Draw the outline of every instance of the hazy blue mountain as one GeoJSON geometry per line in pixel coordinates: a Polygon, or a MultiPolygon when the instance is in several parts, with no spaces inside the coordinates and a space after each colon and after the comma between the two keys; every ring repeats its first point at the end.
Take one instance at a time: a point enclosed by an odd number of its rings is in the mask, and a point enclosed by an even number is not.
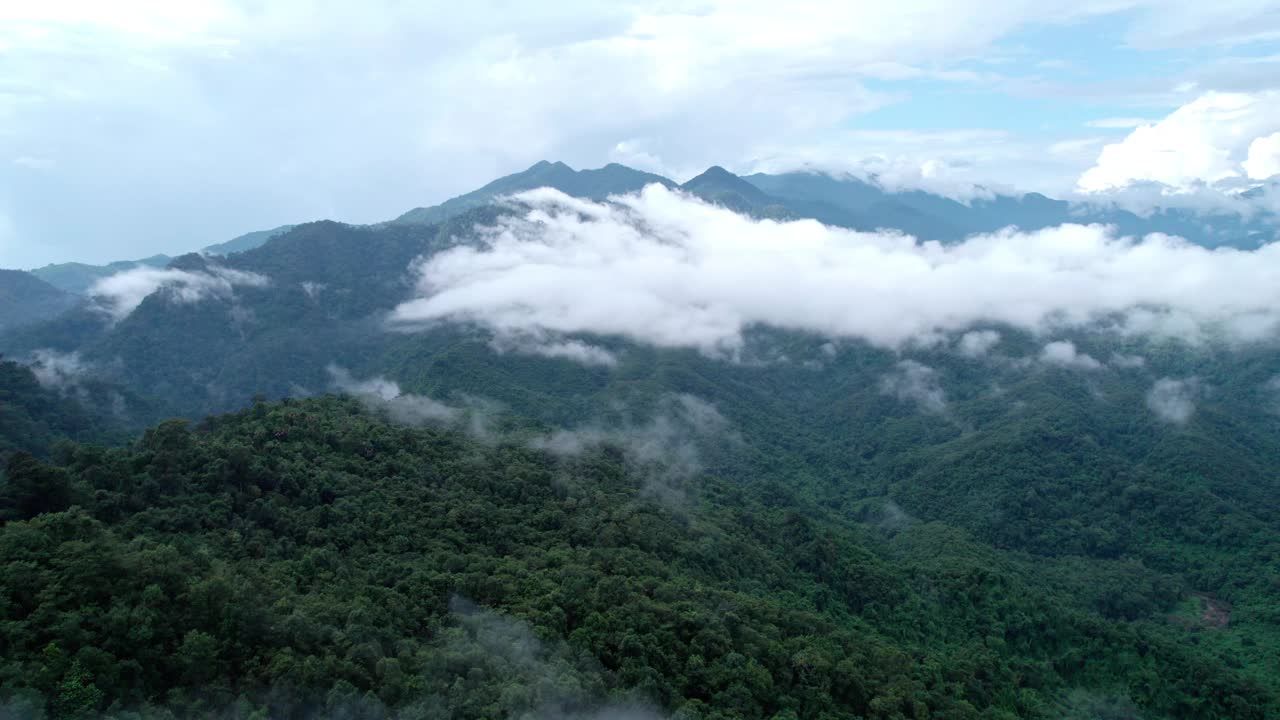
{"type": "Polygon", "coordinates": [[[471,209],[489,204],[498,196],[541,187],[552,187],[572,196],[602,200],[610,195],[638,191],[648,184],[657,183],[670,187],[676,184],[670,180],[658,175],[641,171],[614,163],[597,169],[575,170],[561,162],[541,161],[524,171],[500,178],[476,190],[448,200],[437,206],[414,208],[391,222],[399,224],[429,224],[445,221],[471,209]]]}
{"type": "Polygon", "coordinates": [[[1020,196],[998,195],[977,198],[967,203],[918,190],[894,192],[860,179],[813,172],[794,172],[775,175],[755,174],[743,179],[794,207],[803,202],[820,202],[852,213],[852,221],[838,224],[863,230],[882,228],[897,229],[927,240],[956,242],[971,234],[992,232],[1013,225],[1027,232],[1068,223],[1096,223],[1114,225],[1122,235],[1141,236],[1154,232],[1176,235],[1205,246],[1255,247],[1276,237],[1277,217],[1264,213],[1245,219],[1237,215],[1203,214],[1181,209],[1164,209],[1145,216],[1112,207],[1086,205],[1053,199],[1035,192],[1020,196]]]}
{"type": "Polygon", "coordinates": [[[166,267],[172,258],[166,255],[160,254],[132,261],[118,261],[103,265],[96,265],[74,262],[48,265],[31,271],[31,274],[60,290],[79,295],[83,294],[98,280],[104,277],[140,266],[166,267]]]}
{"type": "Polygon", "coordinates": [[[38,323],[55,317],[75,306],[78,300],[75,296],[53,286],[30,273],[16,270],[0,270],[0,331],[38,323]]]}
{"type": "Polygon", "coordinates": [[[207,246],[200,252],[213,255],[223,255],[250,250],[259,247],[272,238],[287,232],[295,227],[295,225],[283,225],[270,230],[254,231],[237,237],[225,242],[207,246]]]}

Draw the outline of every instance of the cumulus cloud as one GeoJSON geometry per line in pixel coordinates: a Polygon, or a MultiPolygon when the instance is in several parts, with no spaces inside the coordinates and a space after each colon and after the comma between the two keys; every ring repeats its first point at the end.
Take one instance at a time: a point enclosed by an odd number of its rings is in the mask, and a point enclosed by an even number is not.
{"type": "Polygon", "coordinates": [[[913,360],[904,360],[897,363],[895,370],[881,379],[881,391],[904,401],[915,403],[922,411],[937,414],[945,413],[947,409],[947,401],[936,370],[913,360]]]}
{"type": "Polygon", "coordinates": [[[176,303],[193,303],[210,297],[232,298],[236,287],[263,287],[270,283],[267,277],[259,274],[212,265],[205,270],[197,271],[139,266],[98,280],[86,292],[99,308],[118,321],[128,316],[149,296],[157,292],[163,292],[166,298],[176,303]]]}
{"type": "Polygon", "coordinates": [[[1200,394],[1200,384],[1197,378],[1174,379],[1166,377],[1156,381],[1146,396],[1147,407],[1161,420],[1172,424],[1185,425],[1195,411],[1195,401],[1200,394]]]}
{"type": "Polygon", "coordinates": [[[974,358],[985,356],[1001,339],[1000,333],[993,330],[976,330],[962,334],[957,343],[957,349],[964,356],[974,358]]]}
{"type": "Polygon", "coordinates": [[[1254,179],[1265,179],[1280,174],[1280,130],[1267,136],[1254,139],[1249,146],[1246,159],[1243,164],[1247,176],[1254,179]]]}
{"type": "MultiPolygon", "coordinates": [[[[472,189],[500,174],[549,157],[592,166],[621,144],[620,156],[650,165],[744,165],[779,148],[825,147],[824,157],[895,156],[894,145],[845,136],[854,116],[920,92],[919,81],[978,84],[984,93],[1025,89],[1032,78],[992,78],[1006,47],[1037,47],[1016,35],[1022,28],[1090,33],[1086,18],[1109,15],[1125,30],[1129,44],[1228,42],[1277,30],[1269,2],[1194,3],[1165,0],[1082,0],[1070,3],[908,0],[893,3],[735,0],[642,0],[638,2],[492,3],[401,2],[324,3],[223,0],[177,3],[134,0],[129,2],[0,2],[0,44],[6,51],[6,95],[0,97],[0,153],[57,163],[46,182],[29,183],[30,168],[0,162],[0,187],[7,188],[20,236],[5,264],[34,265],[61,258],[103,261],[173,250],[174,228],[197,247],[261,227],[321,216],[376,223],[413,206],[472,189]],[[76,197],[76,212],[46,213],[50,197],[76,197]],[[366,102],[336,108],[333,96],[357,94],[366,102]],[[220,212],[201,212],[216,195],[220,212]],[[121,143],[119,127],[133,129],[121,143]]],[[[1030,168],[1046,161],[1042,143],[1016,142],[1016,137],[989,142],[975,154],[980,161],[1018,145],[1017,157],[1000,156],[1009,182],[1030,183],[1030,168]]],[[[955,171],[954,155],[925,152],[910,158],[919,179],[929,182],[955,171]]],[[[1018,64],[1047,71],[1056,58],[1019,56],[1018,64]]],[[[1053,182],[1074,180],[1079,168],[1053,165],[1053,182]]]]}
{"type": "Polygon", "coordinates": [[[1055,341],[1047,344],[1043,347],[1040,357],[1041,361],[1047,364],[1061,367],[1084,370],[1096,370],[1102,368],[1102,363],[1088,354],[1079,352],[1074,344],[1069,341],[1055,341]]]}
{"type": "Polygon", "coordinates": [[[1253,93],[1208,92],[1179,108],[1160,121],[1138,127],[1121,141],[1104,147],[1095,164],[1080,177],[1077,187],[1086,193],[1124,188],[1136,183],[1154,182],[1175,190],[1192,190],[1205,184],[1265,178],[1273,174],[1280,159],[1280,91],[1262,91],[1253,93]]]}
{"type": "Polygon", "coordinates": [[[418,296],[394,309],[389,322],[403,328],[449,320],[475,322],[500,334],[539,333],[617,335],[660,346],[697,348],[711,355],[738,356],[748,327],[763,325],[864,340],[892,349],[940,333],[965,332],[977,324],[1002,324],[1031,331],[1108,322],[1122,332],[1174,334],[1193,339],[1210,332],[1248,339],[1272,336],[1280,318],[1280,243],[1251,250],[1207,249],[1158,234],[1139,240],[1117,237],[1105,227],[1069,225],[1028,233],[1005,231],[946,246],[895,234],[854,232],[809,221],[757,221],[656,185],[638,194],[615,198],[615,203],[594,203],[544,189],[518,195],[524,211],[480,231],[482,242],[433,255],[418,265],[418,296]]]}

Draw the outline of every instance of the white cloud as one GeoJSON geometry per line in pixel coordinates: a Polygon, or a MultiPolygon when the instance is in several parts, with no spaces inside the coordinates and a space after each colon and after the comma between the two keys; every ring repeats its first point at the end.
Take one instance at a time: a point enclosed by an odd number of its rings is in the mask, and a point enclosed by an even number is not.
{"type": "Polygon", "coordinates": [[[89,366],[77,352],[65,353],[50,349],[39,349],[32,352],[29,363],[31,369],[38,382],[46,388],[64,390],[76,384],[89,370],[89,366]]]}
{"type": "Polygon", "coordinates": [[[1250,143],[1246,159],[1243,165],[1247,175],[1253,179],[1267,179],[1280,173],[1280,130],[1267,136],[1256,138],[1250,143]]]}
{"type": "Polygon", "coordinates": [[[974,330],[966,333],[961,336],[957,344],[958,351],[966,357],[975,358],[985,356],[1001,339],[1000,333],[992,330],[974,330]]]}
{"type": "Polygon", "coordinates": [[[1133,117],[1112,117],[1110,118],[1102,118],[1086,122],[1085,125],[1090,128],[1107,129],[1129,129],[1139,127],[1153,123],[1150,119],[1133,117]]]}
{"type": "Polygon", "coordinates": [[[107,260],[173,250],[174,227],[196,248],[253,229],[322,216],[371,223],[472,188],[545,157],[593,167],[610,154],[652,168],[699,169],[713,163],[743,168],[755,162],[811,156],[847,167],[868,154],[881,157],[886,183],[916,183],[958,191],[993,179],[1044,190],[1071,183],[1080,167],[1043,152],[1045,144],[1009,138],[940,142],[904,149],[892,140],[845,132],[859,114],[905,99],[916,88],[868,87],[867,77],[992,84],[989,74],[971,68],[1023,28],[1061,27],[1103,14],[1118,17],[1135,43],[1189,45],[1253,37],[1276,26],[1259,2],[1182,3],[1153,0],[1085,0],[1069,3],[908,0],[893,3],[741,0],[583,1],[559,3],[421,2],[312,3],[304,1],[190,0],[0,2],[0,44],[5,54],[5,93],[0,96],[0,156],[39,158],[57,169],[39,184],[26,182],[31,170],[4,163],[0,185],[13,187],[14,222],[28,242],[6,254],[8,264],[32,265],[56,259],[107,260]],[[76,213],[42,213],[50,197],[76,197],[76,213]],[[333,97],[360,97],[362,102],[336,106],[333,97]],[[219,213],[207,213],[209,197],[218,197],[219,213]]]}
{"type": "Polygon", "coordinates": [[[1176,190],[1191,190],[1203,185],[1260,177],[1258,173],[1270,168],[1275,159],[1274,141],[1268,140],[1257,146],[1257,157],[1252,147],[1256,141],[1280,130],[1280,90],[1252,93],[1207,92],[1156,123],[1139,127],[1121,141],[1104,147],[1095,164],[1080,177],[1078,184],[1080,191],[1097,192],[1124,188],[1136,183],[1155,182],[1176,190]]]}
{"type": "Polygon", "coordinates": [[[334,388],[359,400],[371,409],[384,412],[395,422],[410,425],[420,425],[428,423],[450,423],[461,419],[464,413],[463,409],[450,406],[425,396],[403,393],[397,383],[381,376],[357,381],[346,369],[332,365],[327,369],[334,388]]]}
{"type": "Polygon", "coordinates": [[[117,321],[126,317],[149,296],[162,290],[168,300],[180,303],[193,303],[210,297],[231,298],[235,287],[263,287],[270,283],[267,277],[258,274],[216,266],[200,271],[188,271],[176,269],[140,266],[97,280],[86,292],[99,307],[117,321]]]}
{"type": "Polygon", "coordinates": [[[894,349],[916,339],[969,330],[974,324],[995,323],[1031,330],[1106,322],[1126,332],[1171,334],[1193,338],[1215,333],[1254,340],[1272,334],[1280,317],[1280,243],[1253,250],[1207,249],[1156,234],[1141,241],[1116,238],[1104,227],[1070,225],[1029,233],[1006,231],[945,246],[898,235],[856,232],[809,222],[756,221],[655,185],[610,205],[577,200],[546,188],[519,195],[528,211],[486,230],[480,247],[459,247],[433,256],[418,266],[420,296],[395,308],[389,322],[405,328],[445,320],[472,321],[501,334],[540,333],[617,335],[661,346],[695,347],[712,354],[735,355],[742,347],[744,329],[759,324],[863,340],[894,349]]]}
{"type": "Polygon", "coordinates": [[[490,343],[492,349],[500,353],[517,353],[564,359],[590,366],[614,367],[618,361],[616,356],[606,349],[575,339],[564,339],[549,337],[544,333],[525,333],[511,334],[496,335],[490,343]]]}
{"type": "Polygon", "coordinates": [[[304,281],[300,283],[300,287],[311,301],[318,302],[323,291],[327,289],[327,284],[311,281],[304,281]]]}
{"type": "Polygon", "coordinates": [[[1146,396],[1147,405],[1160,420],[1183,426],[1191,417],[1195,410],[1195,400],[1201,392],[1197,378],[1175,379],[1166,377],[1156,381],[1146,396]]]}
{"type": "Polygon", "coordinates": [[[1047,344],[1042,348],[1040,359],[1044,363],[1061,367],[1084,370],[1096,370],[1102,368],[1102,363],[1086,353],[1080,353],[1071,341],[1055,341],[1047,344]]]}
{"type": "Polygon", "coordinates": [[[530,441],[529,446],[559,455],[574,456],[601,445],[612,445],[622,449],[629,460],[644,472],[644,493],[666,500],[678,499],[684,483],[705,470],[704,454],[711,446],[741,443],[741,438],[731,427],[730,423],[713,404],[690,394],[666,394],[659,399],[655,414],[641,422],[597,423],[575,429],[562,429],[530,441]]]}
{"type": "Polygon", "coordinates": [[[897,363],[895,370],[881,379],[881,390],[884,394],[891,395],[901,400],[915,403],[922,411],[935,414],[945,413],[947,409],[946,395],[940,384],[936,370],[913,360],[904,360],[897,363]]]}

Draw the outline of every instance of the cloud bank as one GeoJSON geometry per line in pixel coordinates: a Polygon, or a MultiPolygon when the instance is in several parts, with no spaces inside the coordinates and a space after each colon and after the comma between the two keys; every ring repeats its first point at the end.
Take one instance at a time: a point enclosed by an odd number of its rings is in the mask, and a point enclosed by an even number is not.
{"type": "Polygon", "coordinates": [[[118,321],[128,316],[149,296],[161,290],[170,301],[180,303],[194,303],[210,297],[232,298],[236,287],[263,287],[269,284],[269,279],[263,275],[216,266],[200,271],[188,271],[170,268],[158,268],[141,266],[112,275],[97,281],[89,289],[87,293],[99,308],[118,321]]]}
{"type": "Polygon", "coordinates": [[[500,335],[585,333],[620,336],[659,346],[696,348],[713,355],[736,357],[751,326],[766,325],[843,338],[860,338],[882,347],[900,348],[912,340],[971,329],[974,324],[1001,324],[1032,331],[1105,323],[1119,332],[1176,335],[1193,341],[1217,334],[1244,341],[1274,337],[1280,322],[1280,243],[1251,250],[1207,249],[1159,234],[1142,239],[1120,238],[1106,227],[1069,225],[1028,233],[1005,231],[946,246],[895,234],[854,232],[807,221],[757,221],[658,186],[603,204],[571,198],[545,188],[515,196],[524,211],[483,230],[480,246],[457,247],[420,262],[417,297],[398,306],[390,316],[391,325],[406,328],[448,320],[478,323],[500,335]]]}

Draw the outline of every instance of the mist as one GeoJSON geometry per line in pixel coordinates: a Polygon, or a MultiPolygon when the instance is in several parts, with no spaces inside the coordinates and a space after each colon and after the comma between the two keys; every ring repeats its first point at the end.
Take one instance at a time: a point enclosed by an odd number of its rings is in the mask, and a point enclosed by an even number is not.
{"type": "Polygon", "coordinates": [[[65,353],[46,348],[33,351],[27,363],[40,386],[65,392],[76,385],[90,370],[89,364],[76,352],[65,353]]]}
{"type": "Polygon", "coordinates": [[[622,449],[627,459],[641,471],[643,479],[642,494],[664,500],[680,500],[689,481],[705,470],[704,452],[708,445],[737,442],[739,438],[726,418],[710,403],[690,394],[667,394],[660,399],[655,413],[643,421],[595,422],[576,429],[562,429],[530,440],[530,446],[561,456],[574,457],[604,445],[612,445],[622,449]]]}
{"type": "Polygon", "coordinates": [[[895,396],[898,400],[916,404],[925,413],[942,414],[946,412],[948,405],[945,393],[940,384],[936,370],[913,360],[903,360],[896,365],[895,371],[881,378],[881,389],[884,394],[895,396]]]}
{"type": "Polygon", "coordinates": [[[269,284],[269,278],[259,274],[212,265],[205,271],[189,271],[170,268],[165,269],[142,266],[117,273],[97,281],[89,289],[87,293],[96,307],[117,322],[127,317],[148,297],[163,290],[167,299],[177,303],[194,303],[212,297],[233,299],[235,287],[263,287],[269,284]]]}
{"type": "Polygon", "coordinates": [[[1147,407],[1162,421],[1176,425],[1184,425],[1190,420],[1196,409],[1195,402],[1202,392],[1197,378],[1174,379],[1165,377],[1156,381],[1146,396],[1147,407]]]}

